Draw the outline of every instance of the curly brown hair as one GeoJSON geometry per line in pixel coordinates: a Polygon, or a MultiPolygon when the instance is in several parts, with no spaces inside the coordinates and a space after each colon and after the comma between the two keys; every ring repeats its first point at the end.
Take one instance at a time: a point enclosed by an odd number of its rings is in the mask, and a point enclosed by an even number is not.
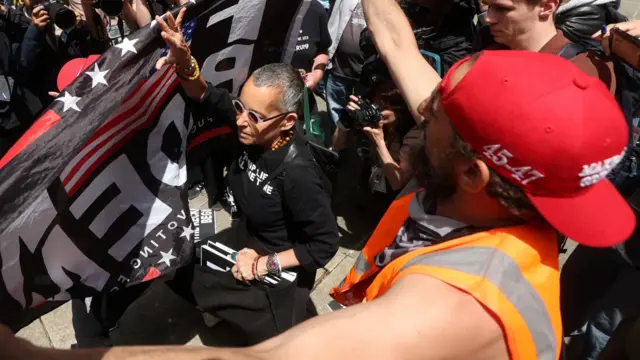
{"type": "MultiPolygon", "coordinates": [[[[487,194],[492,198],[496,200],[514,214],[521,217],[534,218],[544,222],[543,218],[527,197],[522,189],[513,184],[495,172],[493,169],[489,168],[490,173],[490,177],[486,187],[487,194]]],[[[451,145],[451,153],[464,159],[472,160],[475,159],[480,159],[479,155],[455,132],[451,145]]]]}

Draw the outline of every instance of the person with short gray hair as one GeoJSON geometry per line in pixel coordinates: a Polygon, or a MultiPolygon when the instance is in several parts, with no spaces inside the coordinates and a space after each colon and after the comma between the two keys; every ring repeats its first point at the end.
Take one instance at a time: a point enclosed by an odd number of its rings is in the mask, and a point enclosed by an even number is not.
{"type": "Polygon", "coordinates": [[[278,100],[277,105],[280,111],[285,112],[289,112],[297,114],[300,119],[302,117],[303,107],[304,83],[301,79],[300,73],[287,64],[281,63],[273,63],[264,66],[256,70],[252,75],[253,80],[256,86],[272,88],[281,90],[281,95],[278,100]]]}
{"type": "MultiPolygon", "coordinates": [[[[157,66],[174,66],[185,93],[192,100],[187,103],[195,118],[207,117],[224,123],[236,131],[239,144],[237,153],[227,172],[228,191],[232,214],[238,214],[233,236],[217,237],[212,240],[237,252],[232,257],[235,264],[222,262],[209,267],[196,264],[192,288],[199,308],[216,316],[241,332],[232,345],[253,345],[281,333],[304,319],[310,291],[315,279],[316,270],[328,263],[338,249],[339,238],[337,226],[328,197],[323,187],[321,171],[314,161],[302,132],[295,131],[302,125],[304,93],[304,82],[299,72],[289,65],[280,63],[268,64],[254,71],[242,88],[239,97],[232,97],[226,90],[217,88],[202,79],[197,64],[179,30],[184,9],[175,21],[171,15],[167,14],[167,22],[156,18],[169,49],[168,56],[160,60],[157,66]]],[[[211,252],[203,248],[202,257],[211,252]]]]}

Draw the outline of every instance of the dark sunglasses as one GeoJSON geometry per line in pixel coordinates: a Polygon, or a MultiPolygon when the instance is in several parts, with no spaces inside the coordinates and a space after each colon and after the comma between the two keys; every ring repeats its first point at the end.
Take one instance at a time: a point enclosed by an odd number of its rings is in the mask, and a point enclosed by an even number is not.
{"type": "Polygon", "coordinates": [[[254,111],[246,109],[243,103],[238,99],[233,99],[232,102],[235,109],[237,115],[241,115],[247,112],[248,118],[253,122],[257,124],[275,119],[279,117],[287,115],[292,112],[286,112],[275,115],[264,119],[258,114],[254,111]]]}

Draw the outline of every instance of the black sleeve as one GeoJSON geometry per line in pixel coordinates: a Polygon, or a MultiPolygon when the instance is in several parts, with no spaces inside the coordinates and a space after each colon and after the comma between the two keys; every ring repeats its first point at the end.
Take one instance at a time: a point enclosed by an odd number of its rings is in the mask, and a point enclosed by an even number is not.
{"type": "Polygon", "coordinates": [[[295,240],[294,252],[302,267],[309,271],[313,271],[327,264],[337,252],[339,244],[339,237],[337,225],[328,197],[323,188],[320,178],[313,167],[302,165],[295,165],[287,168],[284,178],[284,198],[288,212],[297,229],[301,230],[301,238],[295,240]]]}
{"type": "Polygon", "coordinates": [[[332,40],[328,28],[328,16],[322,5],[320,5],[321,9],[320,16],[318,17],[319,25],[319,40],[317,44],[317,53],[319,54],[324,53],[328,53],[328,49],[332,46],[332,40]]]}
{"type": "Polygon", "coordinates": [[[46,61],[46,56],[43,56],[46,47],[45,32],[38,29],[35,25],[30,25],[20,45],[19,44],[17,55],[17,69],[19,74],[28,81],[35,80],[38,76],[40,69],[46,61]]]}
{"type": "Polygon", "coordinates": [[[7,6],[6,12],[0,13],[0,29],[9,39],[13,43],[18,43],[22,42],[24,36],[31,22],[32,21],[21,13],[23,6],[16,9],[7,6]]]}
{"type": "Polygon", "coordinates": [[[589,41],[594,33],[598,32],[603,24],[605,24],[606,16],[606,10],[603,6],[595,5],[589,6],[582,6],[557,14],[555,22],[557,27],[570,41],[574,42],[589,41]]]}
{"type": "Polygon", "coordinates": [[[195,116],[211,118],[215,121],[219,121],[221,125],[226,125],[235,131],[237,127],[235,120],[235,110],[232,101],[232,96],[227,90],[218,88],[207,82],[207,88],[203,97],[199,102],[191,99],[185,96],[188,105],[195,116]]]}

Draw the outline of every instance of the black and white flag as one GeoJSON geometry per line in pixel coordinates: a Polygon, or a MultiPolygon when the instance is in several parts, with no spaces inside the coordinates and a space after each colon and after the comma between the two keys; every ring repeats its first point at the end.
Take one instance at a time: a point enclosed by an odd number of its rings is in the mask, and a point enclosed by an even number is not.
{"type": "MultiPolygon", "coordinates": [[[[178,92],[179,82],[172,67],[153,70],[157,59],[166,52],[157,24],[153,22],[109,50],[67,87],[32,127],[0,161],[0,322],[10,323],[20,317],[23,311],[51,299],[83,298],[153,279],[189,262],[194,254],[194,241],[201,240],[187,205],[185,155],[191,128],[197,120],[185,115],[185,104],[178,92]]],[[[207,81],[236,93],[251,71],[267,63],[289,61],[295,49],[296,38],[309,0],[192,0],[187,6],[183,31],[207,81]]],[[[206,214],[198,214],[198,219],[208,221],[206,214]]]]}

